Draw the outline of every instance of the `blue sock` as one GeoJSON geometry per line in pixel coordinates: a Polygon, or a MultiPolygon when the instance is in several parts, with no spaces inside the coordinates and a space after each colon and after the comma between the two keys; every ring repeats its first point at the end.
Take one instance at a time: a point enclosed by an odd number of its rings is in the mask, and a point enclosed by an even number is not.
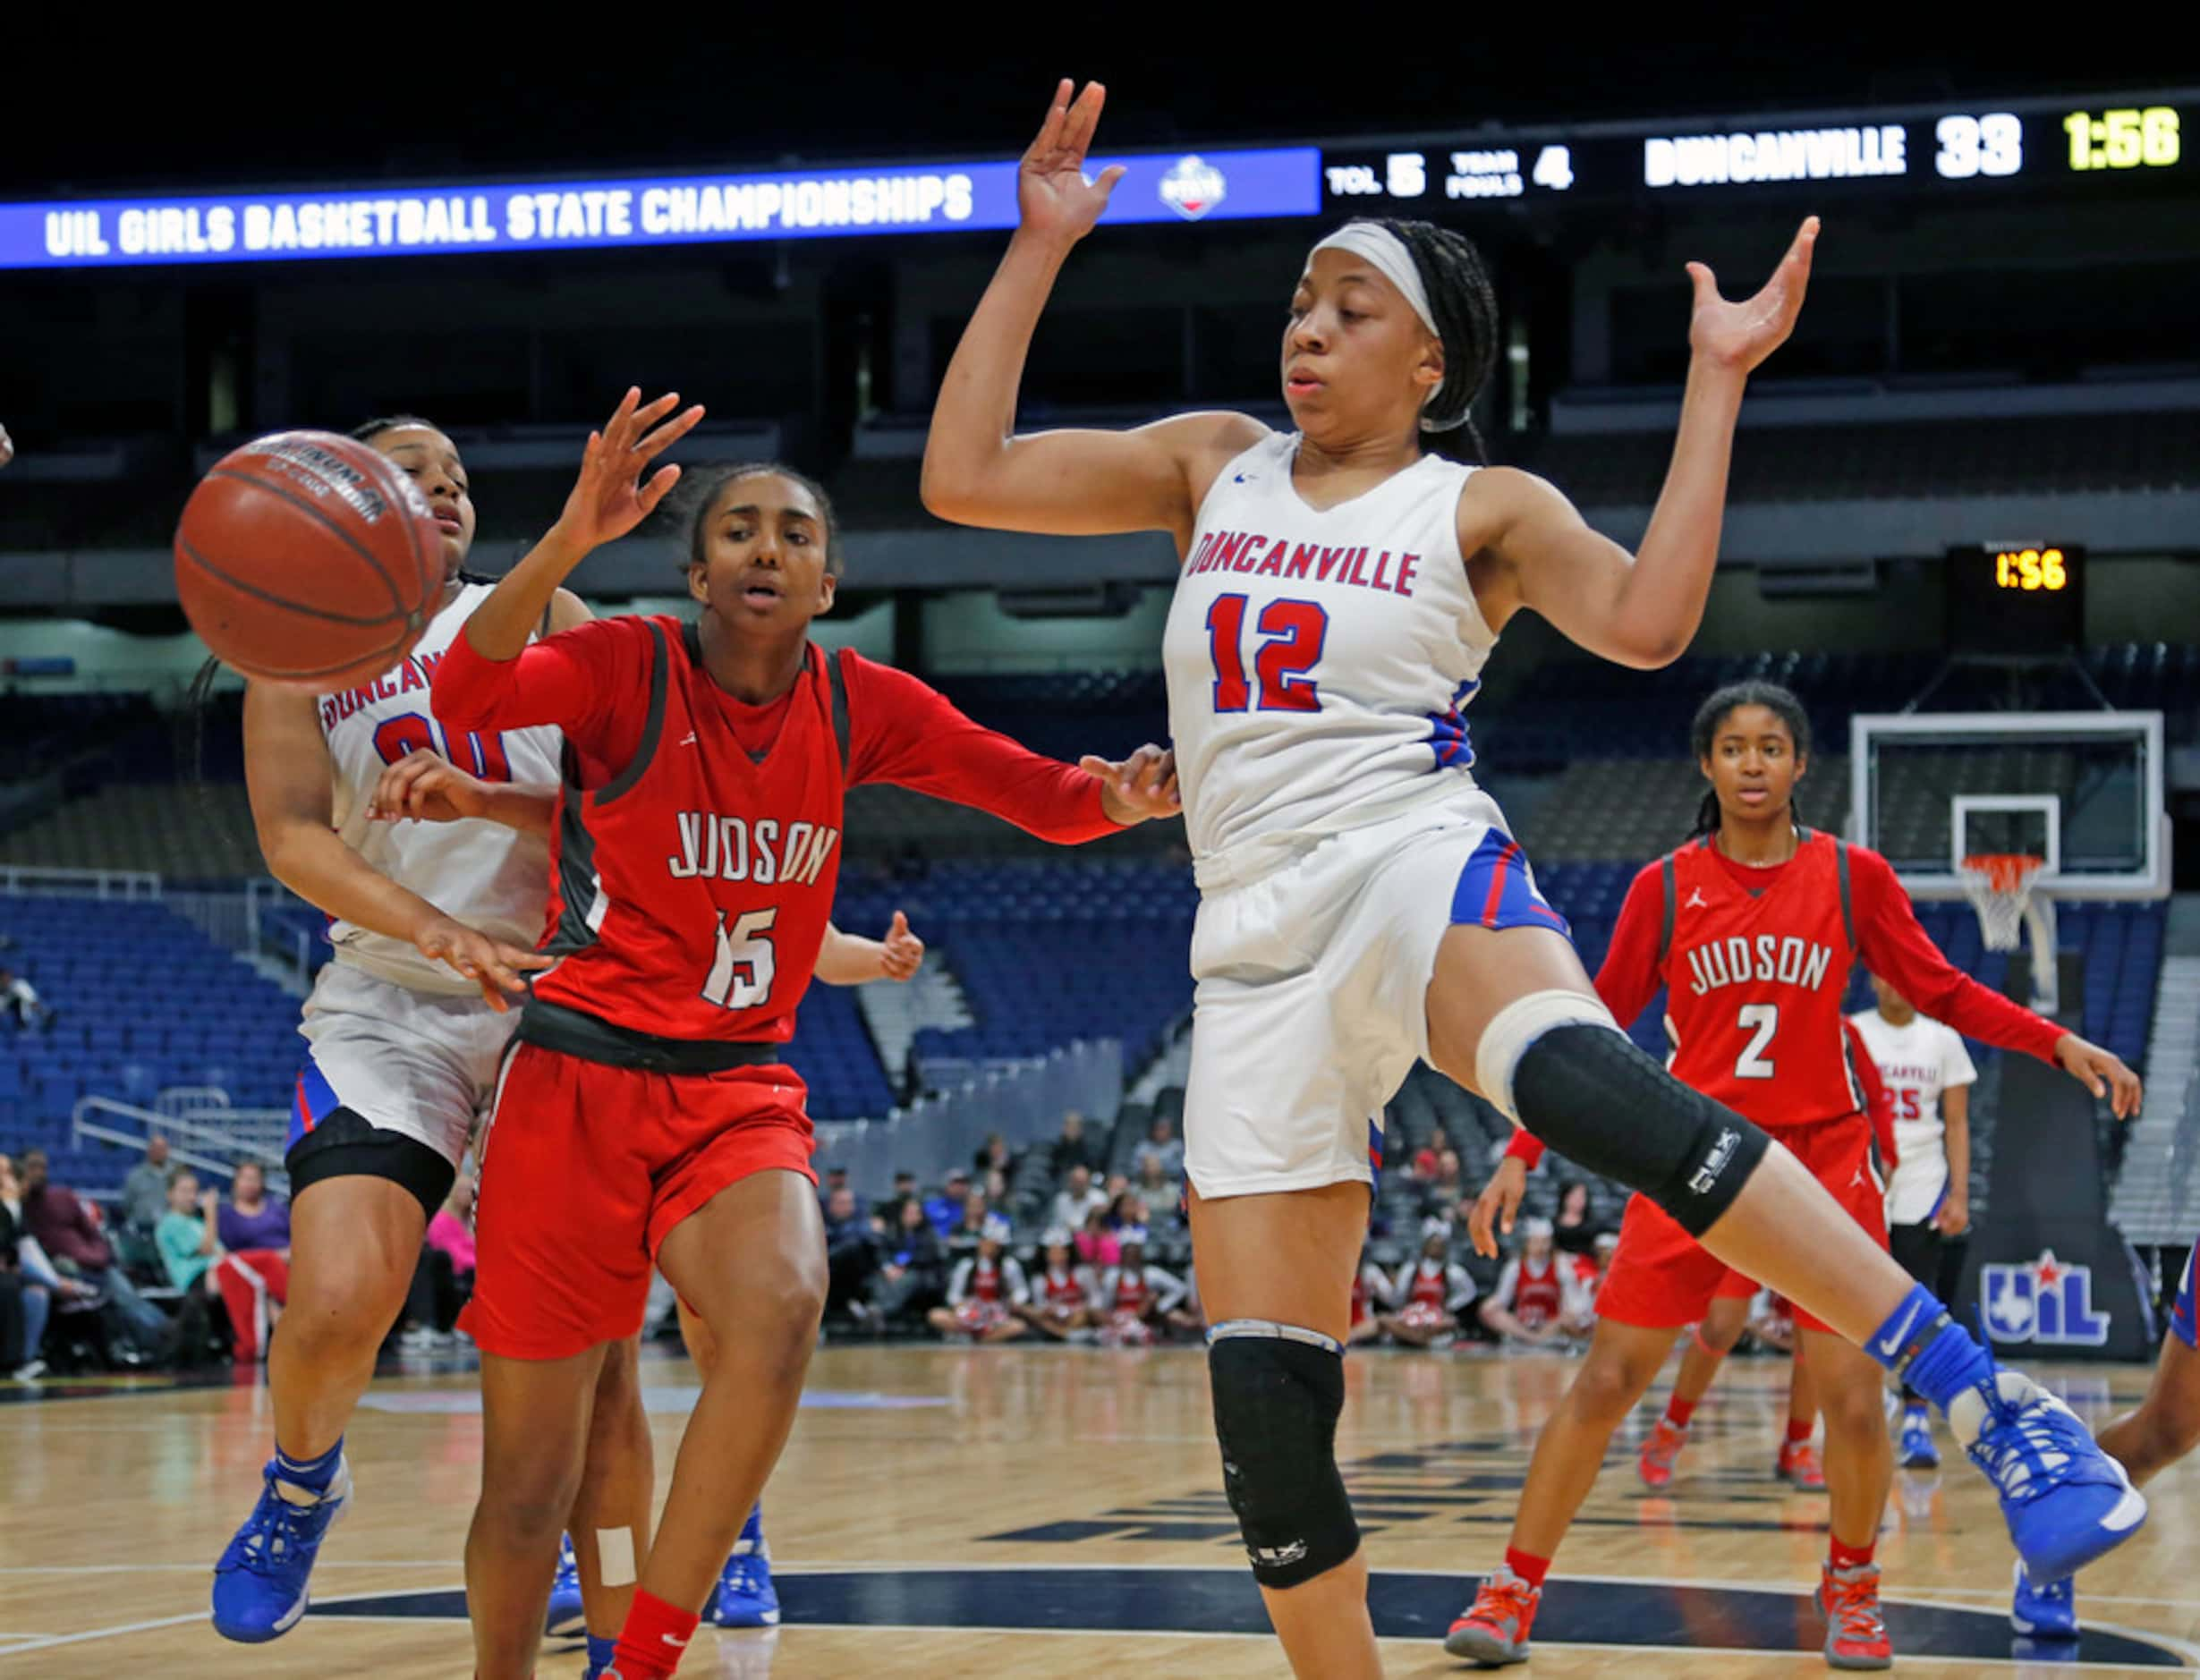
{"type": "Polygon", "coordinates": [[[1942,1411],[1964,1389],[1992,1381],[1993,1362],[1966,1328],[1957,1323],[1930,1290],[1915,1285],[1910,1294],[1865,1344],[1868,1353],[1942,1411]]]}
{"type": "Polygon", "coordinates": [[[743,1527],[735,1548],[736,1555],[752,1552],[761,1552],[764,1548],[760,1500],[752,1509],[743,1527]]]}
{"type": "Polygon", "coordinates": [[[340,1437],[323,1455],[308,1460],[296,1460],[284,1453],[278,1445],[276,1455],[276,1472],[279,1479],[318,1494],[326,1493],[333,1481],[343,1451],[344,1438],[340,1437]]]}
{"type": "Polygon", "coordinates": [[[592,1676],[613,1666],[617,1642],[616,1636],[601,1636],[590,1633],[586,1636],[588,1671],[592,1676]]]}

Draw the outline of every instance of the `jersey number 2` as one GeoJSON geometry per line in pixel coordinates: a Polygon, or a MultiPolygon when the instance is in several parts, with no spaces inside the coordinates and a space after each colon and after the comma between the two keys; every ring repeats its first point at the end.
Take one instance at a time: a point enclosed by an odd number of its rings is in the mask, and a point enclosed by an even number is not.
{"type": "MultiPolygon", "coordinates": [[[[1254,658],[1254,675],[1258,683],[1258,710],[1311,712],[1320,710],[1318,683],[1307,675],[1321,657],[1328,626],[1327,610],[1316,602],[1285,598],[1270,601],[1259,613],[1256,628],[1263,639],[1254,658]]],[[[1242,653],[1244,623],[1249,603],[1246,595],[1227,592],[1214,598],[1206,619],[1215,674],[1212,700],[1217,712],[1247,711],[1253,700],[1242,653]]]]}
{"type": "Polygon", "coordinates": [[[708,1002],[729,1010],[744,1010],[759,1006],[767,1001],[776,976],[776,956],[769,932],[776,921],[777,907],[744,912],[728,926],[726,911],[718,911],[716,929],[714,959],[701,996],[708,1002]]]}
{"type": "Polygon", "coordinates": [[[1772,1060],[1765,1054],[1778,1029],[1779,1005],[1771,1004],[1752,1004],[1740,1006],[1737,1027],[1743,1031],[1754,1031],[1754,1035],[1737,1057],[1735,1076],[1741,1079],[1771,1079],[1776,1075],[1772,1060]]]}

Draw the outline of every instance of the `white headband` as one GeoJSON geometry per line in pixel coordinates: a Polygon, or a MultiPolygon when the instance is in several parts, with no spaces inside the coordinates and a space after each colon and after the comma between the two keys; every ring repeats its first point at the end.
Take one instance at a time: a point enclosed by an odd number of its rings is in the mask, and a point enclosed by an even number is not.
{"type": "Polygon", "coordinates": [[[1347,251],[1363,259],[1398,290],[1430,332],[1440,337],[1417,265],[1403,242],[1387,229],[1368,222],[1349,222],[1315,244],[1308,257],[1329,248],[1347,251]]]}

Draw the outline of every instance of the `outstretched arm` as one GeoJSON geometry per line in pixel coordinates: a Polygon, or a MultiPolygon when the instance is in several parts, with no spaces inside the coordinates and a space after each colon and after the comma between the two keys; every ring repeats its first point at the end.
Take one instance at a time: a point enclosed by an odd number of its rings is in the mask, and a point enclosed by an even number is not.
{"type": "Polygon", "coordinates": [[[925,507],[938,517],[966,525],[1069,535],[1164,529],[1176,535],[1180,551],[1188,541],[1199,494],[1222,462],[1256,441],[1266,429],[1246,416],[1231,413],[1187,414],[1126,432],[1076,429],[1014,436],[1018,388],[1034,329],[1068,251],[1097,222],[1123,169],[1113,165],[1087,181],[1083,167],[1105,98],[1102,86],[1092,82],[1073,101],[1072,82],[1064,80],[1019,170],[1020,226],[961,340],[940,387],[924,458],[921,492],[925,507]]]}
{"type": "Polygon", "coordinates": [[[1788,337],[1804,299],[1819,222],[1806,217],[1776,273],[1754,297],[1737,304],[1721,298],[1711,270],[1698,262],[1687,265],[1695,293],[1690,331],[1692,354],[1674,451],[1661,496],[1635,555],[1591,530],[1562,493],[1533,474],[1499,467],[1475,473],[1461,495],[1457,527],[1462,554],[1472,556],[1478,604],[1495,628],[1521,606],[1533,607],[1577,645],[1617,663],[1644,669],[1663,666],[1684,652],[1700,621],[1718,556],[1734,430],[1748,374],[1788,337]]]}

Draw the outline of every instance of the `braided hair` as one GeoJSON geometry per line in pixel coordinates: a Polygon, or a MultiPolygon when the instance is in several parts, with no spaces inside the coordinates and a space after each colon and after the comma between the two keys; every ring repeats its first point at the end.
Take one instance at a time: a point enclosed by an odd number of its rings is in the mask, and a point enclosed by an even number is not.
{"type": "Polygon", "coordinates": [[[837,513],[828,494],[815,479],[783,463],[766,462],[714,464],[685,471],[675,491],[669,510],[679,532],[682,570],[706,564],[709,516],[722,489],[735,481],[752,477],[773,476],[783,478],[804,488],[816,505],[822,522],[826,573],[837,581],[844,573],[845,559],[837,513]]]}
{"type": "MultiPolygon", "coordinates": [[[[1785,686],[1762,680],[1746,680],[1720,686],[1705,698],[1695,715],[1690,732],[1691,752],[1699,764],[1710,757],[1720,727],[1731,713],[1744,706],[1760,706],[1773,713],[1788,730],[1797,759],[1807,759],[1813,742],[1808,717],[1798,697],[1785,686]]],[[[1715,788],[1704,793],[1689,838],[1694,839],[1715,833],[1720,828],[1720,810],[1715,788]]]]}
{"type": "Polygon", "coordinates": [[[1420,424],[1424,432],[1445,432],[1464,428],[1474,457],[1485,460],[1484,447],[1469,415],[1495,364],[1499,334],[1499,318],[1493,284],[1476,245],[1461,233],[1423,220],[1370,218],[1405,244],[1419,272],[1444,352],[1445,378],[1423,408],[1420,424]]]}

